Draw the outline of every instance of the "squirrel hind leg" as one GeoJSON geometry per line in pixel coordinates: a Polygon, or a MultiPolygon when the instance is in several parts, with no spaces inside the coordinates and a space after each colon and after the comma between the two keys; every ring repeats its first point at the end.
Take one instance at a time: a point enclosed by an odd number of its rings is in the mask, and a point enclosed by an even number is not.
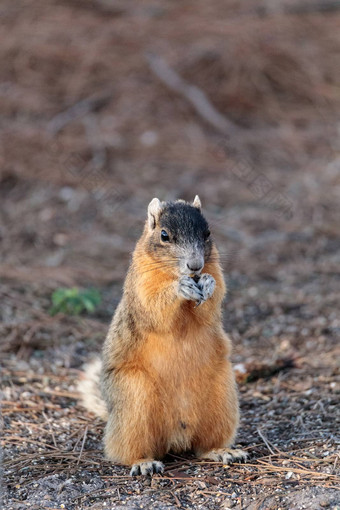
{"type": "Polygon", "coordinates": [[[220,448],[214,449],[200,454],[198,458],[212,460],[218,462],[222,462],[225,464],[229,464],[238,461],[246,461],[248,457],[248,453],[240,449],[226,448],[220,448]]]}
{"type": "Polygon", "coordinates": [[[164,465],[162,462],[151,459],[140,459],[133,464],[130,471],[130,475],[132,476],[145,475],[162,474],[164,470],[164,465]]]}
{"type": "Polygon", "coordinates": [[[89,411],[95,414],[106,422],[108,415],[106,406],[101,394],[100,385],[100,376],[102,368],[102,363],[99,357],[90,362],[83,367],[83,373],[78,383],[77,389],[80,394],[82,405],[89,411]]]}

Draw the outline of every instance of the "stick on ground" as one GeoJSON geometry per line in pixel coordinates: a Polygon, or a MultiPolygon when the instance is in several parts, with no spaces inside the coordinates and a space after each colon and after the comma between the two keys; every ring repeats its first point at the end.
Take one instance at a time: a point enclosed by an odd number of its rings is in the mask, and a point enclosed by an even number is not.
{"type": "Polygon", "coordinates": [[[167,63],[162,57],[150,53],[146,53],[146,58],[150,68],[155,75],[171,90],[179,94],[189,101],[199,115],[209,124],[222,134],[230,138],[241,133],[243,130],[236,125],[216,109],[202,90],[196,86],[189,84],[178,75],[167,63]]]}

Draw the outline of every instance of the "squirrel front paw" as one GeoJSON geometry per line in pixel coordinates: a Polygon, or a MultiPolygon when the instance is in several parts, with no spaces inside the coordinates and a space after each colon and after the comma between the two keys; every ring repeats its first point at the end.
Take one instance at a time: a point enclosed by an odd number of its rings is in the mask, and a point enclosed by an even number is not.
{"type": "Polygon", "coordinates": [[[213,294],[215,289],[216,283],[215,279],[210,274],[206,273],[202,274],[198,282],[198,286],[200,287],[203,294],[203,300],[205,301],[210,298],[211,298],[213,294]]]}
{"type": "Polygon", "coordinates": [[[204,301],[204,296],[202,288],[196,283],[194,279],[189,276],[182,276],[179,281],[178,288],[178,294],[185,299],[195,301],[198,303],[204,301]]]}

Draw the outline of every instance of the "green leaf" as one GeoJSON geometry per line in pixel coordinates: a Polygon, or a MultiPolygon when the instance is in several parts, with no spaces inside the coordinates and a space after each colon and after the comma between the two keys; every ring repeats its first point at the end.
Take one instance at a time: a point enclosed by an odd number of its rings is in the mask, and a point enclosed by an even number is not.
{"type": "Polygon", "coordinates": [[[72,288],[60,288],[55,290],[51,296],[52,306],[49,312],[52,316],[58,313],[63,313],[73,315],[78,315],[85,311],[92,314],[101,301],[101,296],[97,289],[79,289],[74,287],[72,288]]]}

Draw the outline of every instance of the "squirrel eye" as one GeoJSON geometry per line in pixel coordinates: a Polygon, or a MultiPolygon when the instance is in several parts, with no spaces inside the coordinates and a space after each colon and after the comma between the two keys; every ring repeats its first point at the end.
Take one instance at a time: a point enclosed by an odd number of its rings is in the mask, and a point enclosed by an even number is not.
{"type": "Polygon", "coordinates": [[[210,236],[210,231],[209,230],[205,232],[204,237],[205,240],[208,240],[210,236]]]}
{"type": "Polygon", "coordinates": [[[165,230],[162,230],[161,233],[161,240],[164,242],[169,242],[170,240],[169,236],[165,230]]]}

